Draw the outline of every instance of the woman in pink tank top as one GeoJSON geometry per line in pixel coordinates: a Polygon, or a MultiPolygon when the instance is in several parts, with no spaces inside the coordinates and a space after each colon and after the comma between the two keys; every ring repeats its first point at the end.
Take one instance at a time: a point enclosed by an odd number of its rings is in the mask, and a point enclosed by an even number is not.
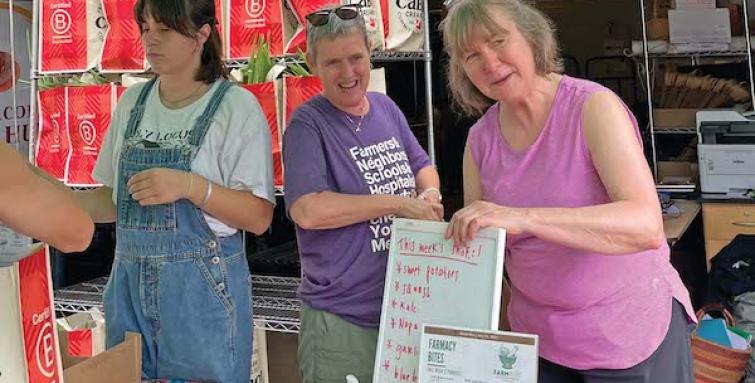
{"type": "Polygon", "coordinates": [[[469,114],[482,116],[470,130],[464,160],[465,208],[455,214],[446,233],[458,243],[468,243],[485,226],[507,229],[506,268],[512,286],[508,317],[512,330],[537,334],[540,340],[539,382],[604,382],[681,383],[692,382],[689,331],[693,315],[688,293],[670,262],[658,200],[642,148],[636,119],[616,95],[596,83],[560,75],[558,48],[550,21],[534,8],[519,0],[457,0],[448,5],[448,15],[442,26],[446,48],[450,56],[449,81],[456,102],[469,114]]]}

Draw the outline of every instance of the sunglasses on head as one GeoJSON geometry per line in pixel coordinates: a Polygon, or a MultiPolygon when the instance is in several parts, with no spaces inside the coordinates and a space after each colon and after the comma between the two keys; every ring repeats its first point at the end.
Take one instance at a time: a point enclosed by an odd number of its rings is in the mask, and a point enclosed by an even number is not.
{"type": "Polygon", "coordinates": [[[343,20],[348,20],[355,19],[359,14],[361,8],[357,5],[345,5],[330,9],[326,9],[313,12],[306,16],[306,18],[312,26],[321,26],[326,24],[329,22],[331,13],[335,13],[336,16],[343,20]]]}

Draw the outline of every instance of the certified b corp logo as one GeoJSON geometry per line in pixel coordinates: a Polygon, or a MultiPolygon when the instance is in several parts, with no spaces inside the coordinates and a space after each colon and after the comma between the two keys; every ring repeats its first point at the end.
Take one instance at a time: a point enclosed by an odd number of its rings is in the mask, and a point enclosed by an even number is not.
{"type": "Polygon", "coordinates": [[[89,120],[85,120],[80,123],[78,128],[80,136],[85,143],[90,146],[94,143],[96,136],[96,130],[93,124],[89,120]]]}
{"type": "Polygon", "coordinates": [[[53,119],[54,120],[51,120],[53,127],[53,140],[54,144],[59,144],[60,140],[60,127],[59,122],[53,119]]]}
{"type": "Polygon", "coordinates": [[[265,0],[245,0],[245,6],[247,14],[252,18],[256,19],[261,17],[264,11],[265,7],[265,0]]]}
{"type": "Polygon", "coordinates": [[[72,19],[70,15],[66,10],[62,9],[56,9],[52,14],[50,20],[51,26],[55,34],[59,35],[63,35],[67,33],[70,29],[72,24],[72,19]]]}
{"type": "Polygon", "coordinates": [[[55,340],[52,331],[52,324],[48,322],[43,325],[38,336],[35,347],[36,349],[36,362],[39,372],[44,376],[48,378],[52,377],[54,374],[55,360],[55,340]]]}

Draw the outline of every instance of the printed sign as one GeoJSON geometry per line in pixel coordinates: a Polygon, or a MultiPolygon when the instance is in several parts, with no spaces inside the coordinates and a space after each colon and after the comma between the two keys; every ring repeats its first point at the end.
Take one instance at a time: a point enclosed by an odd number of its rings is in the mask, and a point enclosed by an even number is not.
{"type": "Polygon", "coordinates": [[[283,48],[282,0],[230,0],[229,44],[230,48],[229,54],[231,59],[246,59],[250,57],[250,53],[258,51],[257,45],[260,35],[268,43],[271,55],[282,55],[283,48]]]}
{"type": "Polygon", "coordinates": [[[426,325],[423,330],[421,348],[419,381],[424,382],[463,383],[469,382],[488,383],[537,383],[538,355],[538,335],[493,331],[484,331],[441,326],[426,325]]]}
{"type": "Polygon", "coordinates": [[[24,335],[24,342],[28,372],[28,383],[53,383],[62,381],[61,364],[55,327],[55,314],[53,309],[52,292],[49,263],[49,257],[46,247],[41,247],[38,251],[18,262],[19,284],[19,291],[21,307],[21,319],[24,335]]]}
{"type": "Polygon", "coordinates": [[[67,183],[71,185],[93,185],[97,182],[91,177],[102,143],[110,124],[112,114],[113,84],[93,86],[73,87],[68,87],[68,124],[71,147],[71,151],[67,165],[67,183]]]}
{"type": "Polygon", "coordinates": [[[477,238],[464,247],[455,247],[453,241],[444,239],[447,223],[395,219],[393,223],[382,310],[373,383],[408,382],[417,383],[419,375],[419,364],[422,328],[426,323],[489,330],[498,328],[502,284],[505,232],[499,229],[487,229],[480,232],[477,238]]]}
{"type": "Polygon", "coordinates": [[[44,170],[53,177],[62,181],[66,181],[66,165],[70,151],[70,146],[67,123],[66,102],[67,88],[61,87],[38,92],[39,124],[38,143],[36,149],[36,163],[39,168],[44,170]]]}
{"type": "Polygon", "coordinates": [[[140,31],[134,16],[134,7],[137,0],[102,0],[103,10],[108,26],[103,47],[100,63],[101,72],[143,72],[146,68],[145,54],[140,31]]]}
{"type": "Polygon", "coordinates": [[[41,73],[53,73],[78,72],[85,71],[95,66],[101,54],[107,24],[103,11],[102,3],[98,0],[42,0],[40,6],[41,14],[40,23],[39,46],[40,50],[39,69],[41,73]]]}
{"type": "Polygon", "coordinates": [[[425,44],[424,33],[425,23],[424,19],[425,5],[425,0],[381,0],[383,6],[382,11],[382,15],[384,19],[385,35],[385,40],[386,50],[409,51],[420,51],[424,49],[425,44]]]}
{"type": "Polygon", "coordinates": [[[4,26],[0,31],[0,125],[5,142],[17,149],[23,158],[28,158],[30,103],[30,93],[29,78],[31,71],[30,57],[27,47],[27,36],[31,36],[32,19],[31,2],[21,1],[13,1],[13,24],[10,23],[10,4],[6,2],[0,2],[0,26],[4,26]],[[12,30],[8,27],[12,25],[12,30]]]}

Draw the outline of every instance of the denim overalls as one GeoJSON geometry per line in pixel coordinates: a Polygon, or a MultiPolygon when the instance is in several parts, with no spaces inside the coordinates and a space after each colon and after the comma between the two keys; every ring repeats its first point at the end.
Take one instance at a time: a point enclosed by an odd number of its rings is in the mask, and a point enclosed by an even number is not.
{"type": "Polygon", "coordinates": [[[185,146],[171,149],[141,144],[136,133],[145,109],[145,102],[154,84],[154,79],[143,88],[128,121],[118,172],[116,246],[113,268],[104,293],[104,306],[106,317],[107,348],[124,341],[125,332],[139,332],[142,336],[142,373],[144,378],[183,379],[207,382],[235,383],[249,382],[252,351],[251,279],[240,233],[224,238],[218,238],[209,227],[201,210],[189,201],[182,199],[170,204],[142,207],[128,193],[127,181],[135,174],[150,168],[168,168],[188,171],[230,82],[224,80],[219,84],[203,114],[198,118],[185,146]]]}

